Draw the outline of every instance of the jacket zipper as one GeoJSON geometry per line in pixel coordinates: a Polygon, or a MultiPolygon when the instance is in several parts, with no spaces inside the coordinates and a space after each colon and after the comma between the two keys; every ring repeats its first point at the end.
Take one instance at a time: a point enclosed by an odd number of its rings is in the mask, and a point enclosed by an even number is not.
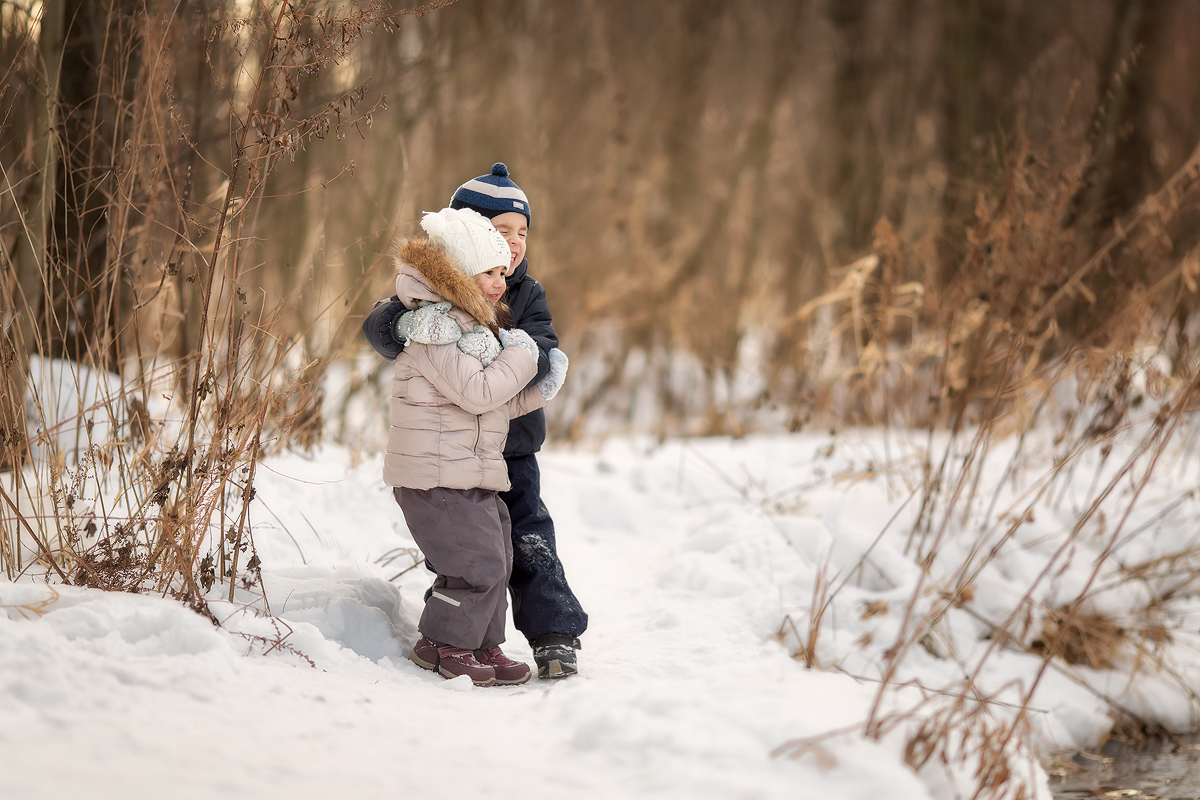
{"type": "Polygon", "coordinates": [[[481,415],[476,415],[475,424],[476,422],[476,437],[473,449],[473,453],[478,459],[478,448],[481,435],[481,415]]]}

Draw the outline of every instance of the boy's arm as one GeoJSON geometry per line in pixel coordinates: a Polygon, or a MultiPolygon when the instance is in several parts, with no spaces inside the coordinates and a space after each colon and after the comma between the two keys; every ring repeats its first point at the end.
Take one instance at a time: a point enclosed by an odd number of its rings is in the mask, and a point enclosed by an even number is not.
{"type": "Polygon", "coordinates": [[[426,305],[411,311],[394,295],[391,299],[378,301],[363,324],[362,329],[372,347],[387,360],[395,360],[404,349],[406,342],[415,342],[438,345],[456,342],[463,336],[461,327],[447,315],[452,305],[446,301],[426,305]]]}
{"type": "Polygon", "coordinates": [[[543,379],[550,370],[549,351],[559,346],[559,341],[553,325],[545,290],[540,283],[535,280],[529,300],[522,312],[519,319],[515,320],[516,327],[528,333],[537,345],[539,353],[538,360],[538,370],[530,385],[534,385],[543,379]]]}
{"type": "Polygon", "coordinates": [[[404,342],[395,337],[395,324],[400,315],[408,311],[395,294],[390,298],[377,302],[363,323],[362,330],[371,346],[385,359],[395,360],[404,348],[404,342]]]}

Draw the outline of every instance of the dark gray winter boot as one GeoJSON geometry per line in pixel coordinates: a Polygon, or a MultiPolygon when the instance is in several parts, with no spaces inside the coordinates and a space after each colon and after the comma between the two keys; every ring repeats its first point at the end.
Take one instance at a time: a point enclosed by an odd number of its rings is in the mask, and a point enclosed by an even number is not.
{"type": "Polygon", "coordinates": [[[581,649],[579,638],[561,634],[553,633],[534,639],[531,643],[539,679],[552,679],[568,677],[578,673],[576,650],[581,649]]]}

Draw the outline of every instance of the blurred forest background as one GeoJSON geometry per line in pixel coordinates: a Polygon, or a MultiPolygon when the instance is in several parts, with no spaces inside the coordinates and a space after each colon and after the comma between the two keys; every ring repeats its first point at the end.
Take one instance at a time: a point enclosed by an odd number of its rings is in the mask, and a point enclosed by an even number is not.
{"type": "MultiPolygon", "coordinates": [[[[416,5],[127,0],[9,0],[3,4],[0,229],[6,382],[34,351],[128,373],[130,361],[172,360],[183,383],[203,374],[204,337],[250,324],[296,341],[315,384],[333,359],[363,350],[356,324],[391,285],[382,256],[393,237],[415,234],[420,211],[440,208],[457,185],[503,159],[532,201],[531,272],[546,284],[559,331],[576,367],[553,418],[557,434],[586,431],[588,419],[663,433],[729,433],[804,423],[814,413],[855,422],[926,422],[931,401],[988,381],[983,357],[952,365],[947,347],[913,344],[921,331],[956,332],[955,349],[989,326],[1029,328],[1024,363],[1077,345],[1108,346],[1121,331],[1101,332],[1131,297],[1175,275],[1150,301],[1160,326],[1188,320],[1197,298],[1183,265],[1199,234],[1188,168],[1200,137],[1200,6],[1198,0],[849,0],[825,1],[464,0],[416,5]],[[1181,179],[1140,246],[1129,245],[1129,216],[1173,178],[1181,179]],[[864,377],[901,376],[908,388],[865,388],[864,377]],[[1039,320],[1016,319],[1054,297],[1039,320]]],[[[12,401],[2,412],[7,432],[23,428],[12,401]]],[[[370,382],[360,366],[343,379],[356,387],[370,382]]]]}
{"type": "MultiPolygon", "coordinates": [[[[951,424],[979,418],[978,401],[1016,373],[1028,378],[1050,359],[1072,354],[1103,374],[1114,355],[1150,345],[1176,364],[1185,357],[1200,265],[1195,197],[1200,111],[1200,0],[840,0],[833,2],[442,0],[430,4],[5,0],[2,13],[0,253],[5,397],[0,403],[4,443],[19,445],[28,423],[20,387],[30,354],[67,358],[144,382],[148,369],[167,374],[196,402],[212,393],[229,396],[251,362],[289,387],[270,414],[295,440],[312,443],[326,419],[346,433],[353,397],[386,384],[356,330],[370,303],[391,293],[384,253],[393,237],[417,234],[420,211],[441,208],[457,185],[503,159],[532,201],[531,272],[546,284],[560,334],[576,368],[551,416],[557,435],[632,428],[660,433],[740,433],[821,422],[951,424]],[[337,407],[320,406],[333,378],[337,407]]],[[[114,421],[144,414],[132,402],[114,421]]]]}

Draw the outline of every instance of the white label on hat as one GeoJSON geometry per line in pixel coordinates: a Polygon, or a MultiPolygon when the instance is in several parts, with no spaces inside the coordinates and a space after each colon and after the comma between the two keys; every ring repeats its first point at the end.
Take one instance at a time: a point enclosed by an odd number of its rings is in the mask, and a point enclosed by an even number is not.
{"type": "Polygon", "coordinates": [[[524,204],[519,201],[514,201],[514,207],[520,209],[524,209],[524,204]]]}

